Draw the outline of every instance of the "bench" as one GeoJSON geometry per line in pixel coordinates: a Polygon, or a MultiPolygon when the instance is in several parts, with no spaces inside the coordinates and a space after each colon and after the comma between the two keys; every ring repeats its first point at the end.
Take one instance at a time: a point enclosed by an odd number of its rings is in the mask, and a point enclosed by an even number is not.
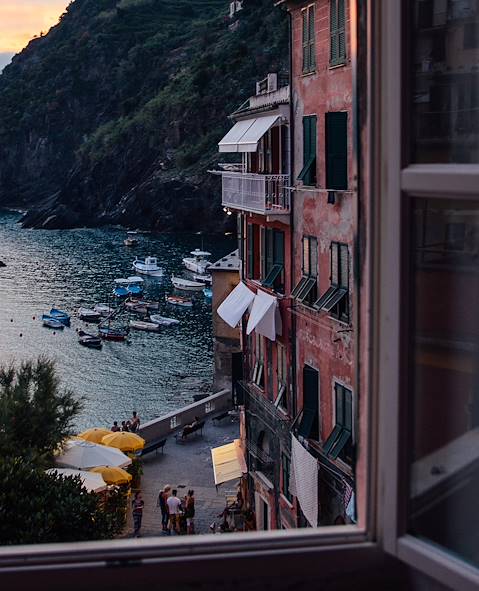
{"type": "Polygon", "coordinates": [[[158,454],[158,449],[161,449],[162,453],[164,453],[164,447],[166,443],[167,439],[155,439],[146,444],[142,451],[140,455],[142,456],[153,451],[157,452],[158,454]]]}
{"type": "Polygon", "coordinates": [[[222,413],[214,417],[213,417],[212,421],[217,423],[215,424],[218,424],[219,421],[230,416],[229,411],[226,411],[222,413]]]}
{"type": "Polygon", "coordinates": [[[205,421],[200,421],[197,425],[193,426],[186,425],[181,432],[176,433],[175,438],[177,443],[186,441],[187,437],[192,434],[199,432],[202,437],[203,433],[203,428],[205,424],[205,421]]]}

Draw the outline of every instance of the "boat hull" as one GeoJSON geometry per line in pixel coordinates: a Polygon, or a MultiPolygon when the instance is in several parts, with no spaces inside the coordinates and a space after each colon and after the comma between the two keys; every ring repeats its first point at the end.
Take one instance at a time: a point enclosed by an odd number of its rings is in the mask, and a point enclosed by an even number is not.
{"type": "Polygon", "coordinates": [[[122,342],[126,340],[128,336],[128,331],[117,331],[109,329],[102,329],[100,328],[99,332],[99,336],[104,340],[122,342]]]}
{"type": "Polygon", "coordinates": [[[147,322],[130,321],[129,325],[131,329],[147,332],[159,332],[160,328],[158,324],[147,322]]]}
{"type": "Polygon", "coordinates": [[[193,306],[193,302],[187,298],[183,298],[175,296],[166,296],[166,302],[169,304],[178,306],[183,307],[191,307],[193,306]]]}
{"type": "Polygon", "coordinates": [[[176,319],[165,317],[163,317],[159,315],[151,315],[150,317],[150,321],[157,324],[161,326],[170,326],[179,324],[179,321],[176,319]]]}
{"type": "Polygon", "coordinates": [[[65,326],[62,322],[59,321],[54,319],[44,318],[43,321],[43,326],[50,329],[58,330],[62,330],[66,327],[65,326]]]}

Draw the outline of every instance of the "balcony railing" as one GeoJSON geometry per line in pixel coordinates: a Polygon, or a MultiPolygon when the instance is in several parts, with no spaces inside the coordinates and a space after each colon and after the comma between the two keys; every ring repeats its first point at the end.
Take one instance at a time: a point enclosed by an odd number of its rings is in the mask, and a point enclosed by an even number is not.
{"type": "Polygon", "coordinates": [[[289,175],[266,175],[249,173],[223,172],[222,177],[222,203],[224,207],[266,215],[288,215],[290,211],[290,202],[291,190],[289,186],[289,175]]]}

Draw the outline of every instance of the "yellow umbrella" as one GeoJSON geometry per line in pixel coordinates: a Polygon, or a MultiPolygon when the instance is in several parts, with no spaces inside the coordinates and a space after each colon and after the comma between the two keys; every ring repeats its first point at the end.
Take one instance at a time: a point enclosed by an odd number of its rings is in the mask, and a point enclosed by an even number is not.
{"type": "Polygon", "coordinates": [[[100,444],[103,437],[112,433],[109,429],[101,428],[91,428],[78,435],[79,438],[95,443],[100,444]]]}
{"type": "Polygon", "coordinates": [[[103,437],[101,441],[104,445],[117,448],[123,452],[135,452],[144,448],[145,444],[145,440],[134,433],[126,432],[114,432],[103,437]]]}
{"type": "Polygon", "coordinates": [[[124,469],[118,467],[102,466],[91,468],[90,472],[100,473],[106,483],[116,485],[126,484],[132,480],[132,475],[124,469]]]}

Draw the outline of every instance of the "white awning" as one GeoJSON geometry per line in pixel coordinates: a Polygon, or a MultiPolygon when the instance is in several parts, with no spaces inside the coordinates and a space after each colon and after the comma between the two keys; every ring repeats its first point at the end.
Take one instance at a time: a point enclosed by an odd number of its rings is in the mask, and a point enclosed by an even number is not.
{"type": "Polygon", "coordinates": [[[219,485],[226,482],[240,478],[247,473],[247,468],[242,450],[240,446],[240,440],[236,439],[232,443],[211,449],[212,460],[213,466],[215,485],[219,485]]]}
{"type": "Polygon", "coordinates": [[[279,312],[277,298],[262,291],[258,290],[251,310],[246,331],[248,335],[255,329],[257,333],[266,337],[272,341],[276,341],[276,335],[281,333],[281,318],[279,312]]]}
{"type": "Polygon", "coordinates": [[[219,152],[256,152],[258,147],[258,142],[263,136],[281,117],[281,115],[272,115],[261,117],[239,121],[234,126],[219,143],[219,152]]]}
{"type": "Polygon", "coordinates": [[[238,325],[243,315],[254,300],[255,296],[254,292],[249,289],[244,283],[240,282],[231,292],[217,309],[218,315],[230,326],[234,328],[238,325]]]}

